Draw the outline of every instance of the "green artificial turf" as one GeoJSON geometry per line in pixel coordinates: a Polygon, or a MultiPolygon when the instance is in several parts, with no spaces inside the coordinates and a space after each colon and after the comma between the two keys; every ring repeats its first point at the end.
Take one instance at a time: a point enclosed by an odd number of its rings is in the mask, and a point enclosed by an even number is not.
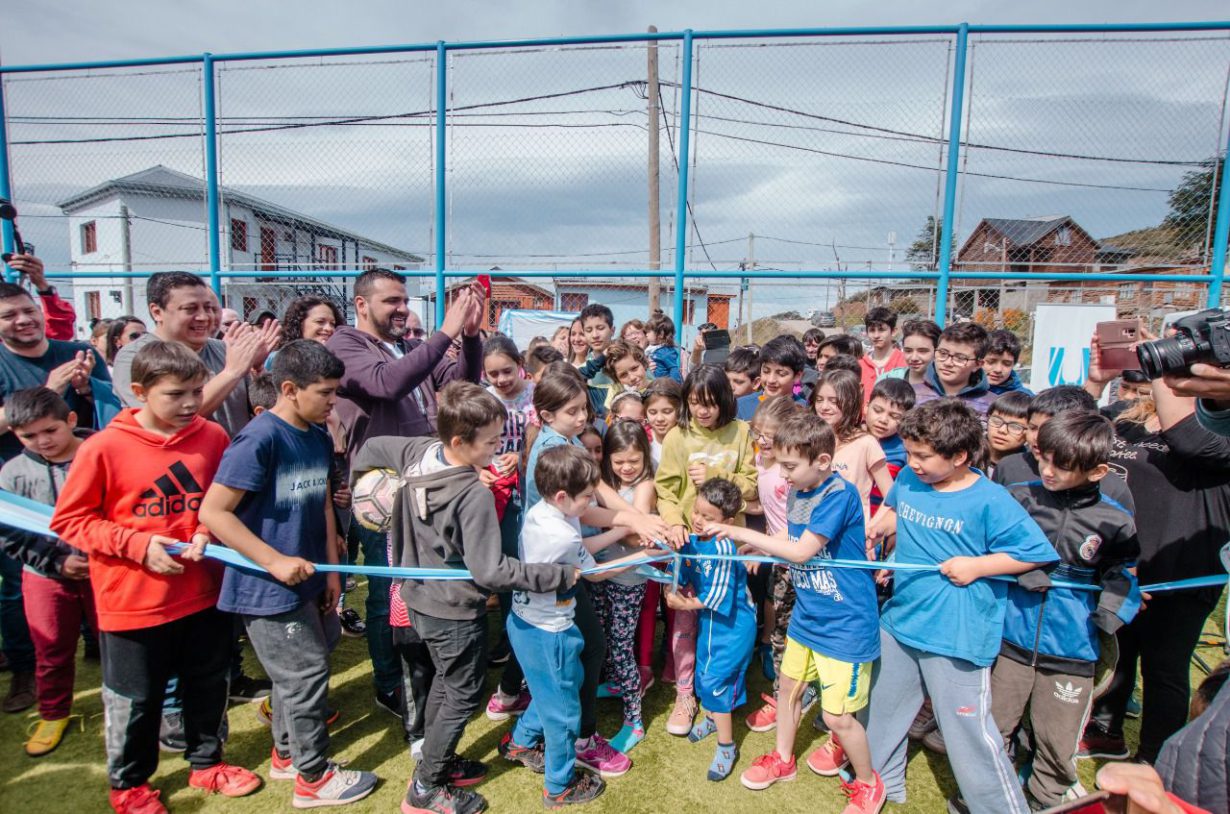
{"type": "MultiPolygon", "coordinates": [[[[840,812],[845,802],[836,779],[815,776],[800,762],[798,780],[755,793],[742,788],[736,776],[757,756],[773,748],[773,732],[751,734],[741,722],[768,686],[755,665],[750,671],[749,704],[736,715],[736,738],[741,752],[735,775],[721,783],[709,782],[704,775],[714,752],[713,737],[698,745],[665,733],[664,724],[673,702],[673,687],[658,682],[645,697],[646,739],[632,751],[634,767],[626,776],[610,781],[606,793],[585,810],[593,812],[723,812],[840,812]]],[[[17,715],[0,715],[0,812],[109,812],[102,736],[103,726],[99,664],[79,660],[74,724],[57,751],[38,760],[27,757],[21,747],[38,715],[33,710],[17,715]]],[[[382,780],[374,795],[345,809],[356,812],[396,812],[412,768],[397,720],[374,704],[365,641],[345,638],[335,652],[331,702],[343,714],[332,730],[334,757],[352,767],[376,772],[382,780]]],[[[467,729],[461,750],[466,756],[488,762],[490,777],[477,788],[490,800],[492,811],[525,812],[541,810],[541,777],[498,759],[495,746],[510,724],[491,723],[480,713],[467,729]]],[[[290,810],[292,783],[271,782],[250,797],[234,800],[206,796],[186,786],[188,767],[180,755],[164,754],[153,782],[173,812],[220,812],[250,814],[290,810]]],[[[888,812],[939,812],[955,786],[946,758],[912,746],[909,767],[909,804],[886,806],[888,812]]],[[[233,704],[230,709],[230,735],[225,759],[267,775],[271,743],[268,731],[256,718],[254,704],[233,704]]],[[[618,700],[600,701],[602,733],[613,736],[622,722],[618,700]]],[[[801,758],[827,738],[804,721],[796,747],[801,758]]],[[[1225,610],[1225,597],[1205,629],[1220,636],[1225,610]]],[[[1200,655],[1210,666],[1222,660],[1221,646],[1201,648],[1200,655]]],[[[1081,780],[1090,786],[1099,762],[1081,761],[1081,780]]],[[[259,663],[248,649],[245,662],[250,673],[261,674],[259,663]]],[[[1134,743],[1137,721],[1128,720],[1128,740],[1134,743]]],[[[349,606],[362,609],[361,594],[348,597],[349,606]]],[[[488,676],[489,693],[499,672],[493,669],[488,676]]],[[[1193,686],[1204,676],[1193,665],[1193,686]]],[[[0,688],[7,690],[7,677],[0,677],[0,688]]]]}

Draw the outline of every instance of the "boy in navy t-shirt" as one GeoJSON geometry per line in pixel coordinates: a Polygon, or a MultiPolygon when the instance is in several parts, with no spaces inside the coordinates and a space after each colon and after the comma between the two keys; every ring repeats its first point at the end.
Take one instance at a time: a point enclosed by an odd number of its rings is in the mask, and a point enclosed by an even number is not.
{"type": "Polygon", "coordinates": [[[345,804],[362,799],[374,790],[377,778],[372,774],[339,767],[328,758],[329,738],[326,725],[330,651],[340,635],[335,607],[340,593],[338,575],[317,573],[313,562],[337,563],[336,530],[328,482],[334,446],[323,426],[335,403],[344,365],[320,343],[298,339],[278,352],[271,374],[279,395],[275,406],[249,423],[233,440],[201,505],[200,516],[219,540],[269,572],[261,575],[229,567],[224,577],[217,607],[240,616],[253,646],[273,684],[273,746],[270,779],[294,780],[295,807],[345,804]]]}
{"type": "MultiPolygon", "coordinates": [[[[675,591],[666,593],[667,606],[677,611],[699,611],[696,650],[695,690],[701,706],[707,714],[689,733],[689,740],[695,743],[716,732],[718,736],[717,750],[707,774],[709,781],[720,781],[729,776],[737,759],[737,749],[734,743],[732,711],[746,702],[745,677],[756,632],[756,612],[746,587],[746,572],[734,559],[689,559],[690,555],[716,555],[727,558],[737,553],[735,544],[727,535],[709,538],[694,537],[678,551],[684,557],[679,578],[693,591],[690,597],[675,591]]],[[[744,506],[740,490],[731,481],[712,477],[698,487],[691,517],[692,529],[722,527],[735,521],[744,506]]]]}
{"type": "Polygon", "coordinates": [[[894,593],[881,614],[881,662],[874,678],[867,730],[873,765],[885,780],[888,799],[903,804],[906,798],[907,733],[926,694],[930,696],[964,802],[971,811],[1024,814],[1029,810],[990,710],[990,668],[999,654],[1009,582],[988,577],[1024,574],[1059,558],[1037,525],[1007,491],[971,468],[970,461],[982,449],[982,426],[975,411],[958,399],[944,398],[918,406],[903,419],[899,429],[910,458],[867,533],[871,543],[896,533],[896,563],[937,567],[896,571],[894,593]]]}
{"type": "Polygon", "coordinates": [[[832,429],[817,416],[808,412],[788,419],[779,426],[774,442],[775,458],[790,486],[785,536],[771,537],[744,529],[723,527],[720,532],[767,554],[789,560],[796,599],[788,629],[777,701],[776,750],[759,758],[740,778],[745,786],[757,791],[796,776],[794,742],[801,713],[800,697],[806,684],[819,681],[823,720],[834,736],[807,759],[810,769],[824,776],[836,776],[848,762],[855,779],[843,787],[851,799],[846,811],[877,812],[885,801],[885,786],[872,769],[865,731],[854,715],[868,704],[873,661],[879,656],[878,612],[874,580],[871,570],[825,567],[823,560],[865,558],[865,532],[859,491],[831,470],[836,441],[832,429]]]}

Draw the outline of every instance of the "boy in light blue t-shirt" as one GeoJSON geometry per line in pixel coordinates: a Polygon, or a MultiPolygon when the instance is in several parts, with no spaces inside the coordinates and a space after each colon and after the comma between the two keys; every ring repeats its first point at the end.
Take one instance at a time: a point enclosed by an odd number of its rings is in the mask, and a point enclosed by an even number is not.
{"type": "Polygon", "coordinates": [[[1026,814],[1029,810],[991,714],[990,671],[1000,648],[1009,582],[988,578],[1024,574],[1059,558],[1037,525],[1007,491],[971,469],[970,462],[981,448],[982,425],[973,410],[956,399],[938,399],[916,408],[904,417],[899,430],[910,458],[867,533],[873,543],[897,533],[896,562],[937,566],[939,570],[897,570],[893,597],[884,606],[881,617],[881,662],[873,680],[867,730],[873,765],[885,782],[888,799],[902,804],[906,798],[907,732],[926,694],[930,696],[965,806],[971,811],[1026,814]]]}

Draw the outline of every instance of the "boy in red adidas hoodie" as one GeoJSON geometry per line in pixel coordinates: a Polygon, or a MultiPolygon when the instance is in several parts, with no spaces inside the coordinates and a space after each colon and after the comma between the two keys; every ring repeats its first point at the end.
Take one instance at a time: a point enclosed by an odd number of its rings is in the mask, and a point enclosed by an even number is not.
{"type": "Polygon", "coordinates": [[[232,621],[215,608],[221,579],[221,566],[201,559],[209,534],[197,519],[200,502],[215,473],[229,437],[220,426],[198,416],[208,373],[197,355],[178,343],[154,341],[143,347],[132,362],[132,388],[143,407],[125,410],[106,428],[83,443],[58,499],[51,527],[66,542],[87,553],[100,627],[110,802],[117,814],[163,814],[166,810],[148,781],[157,767],[159,726],[167,677],[178,674],[183,691],[189,786],[230,796],[245,796],[258,788],[261,780],[249,770],[223,763],[219,730],[225,713],[232,621]],[[172,557],[165,547],[180,540],[190,544],[181,557],[172,557]]]}

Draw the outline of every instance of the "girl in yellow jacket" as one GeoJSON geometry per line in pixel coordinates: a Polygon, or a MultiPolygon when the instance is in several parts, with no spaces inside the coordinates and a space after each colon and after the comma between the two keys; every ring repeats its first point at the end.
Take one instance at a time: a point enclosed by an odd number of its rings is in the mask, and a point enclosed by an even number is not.
{"type": "MultiPolygon", "coordinates": [[[[736,400],[724,371],[716,365],[701,365],[690,372],[684,383],[679,426],[668,433],[663,441],[661,458],[655,478],[659,516],[670,528],[670,541],[676,548],[685,542],[690,531],[692,510],[698,486],[711,478],[721,478],[731,481],[739,488],[745,501],[757,498],[757,474],[749,425],[736,417],[736,400]]],[[[695,611],[670,611],[667,620],[677,697],[666,727],[670,734],[687,735],[691,730],[697,706],[693,693],[697,620],[695,611]]]]}

